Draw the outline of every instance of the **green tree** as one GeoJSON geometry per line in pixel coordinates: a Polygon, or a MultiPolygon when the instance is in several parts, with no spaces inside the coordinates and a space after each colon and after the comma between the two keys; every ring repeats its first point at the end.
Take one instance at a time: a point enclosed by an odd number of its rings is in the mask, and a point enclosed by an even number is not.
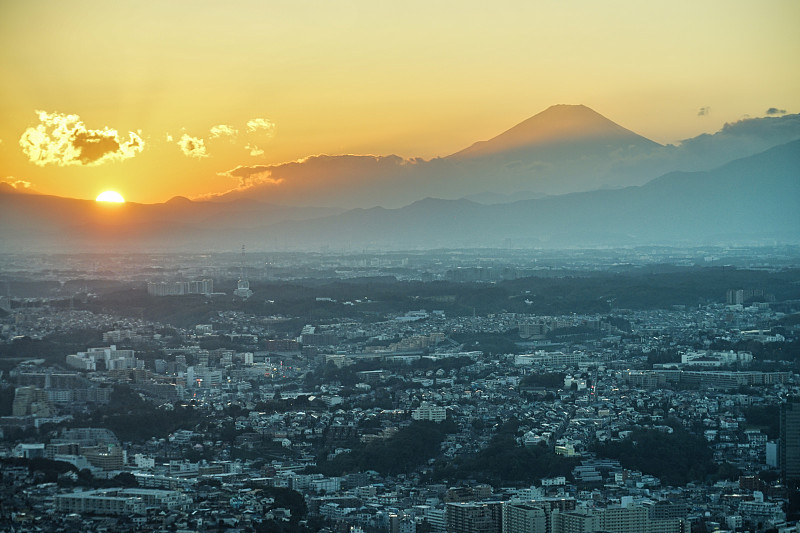
{"type": "Polygon", "coordinates": [[[630,437],[621,441],[611,442],[596,445],[595,450],[599,456],[619,460],[623,467],[642,471],[660,478],[664,483],[672,485],[682,485],[692,481],[703,481],[718,470],[712,459],[713,454],[705,439],[681,429],[673,429],[672,434],[653,429],[638,429],[633,431],[630,437]]]}

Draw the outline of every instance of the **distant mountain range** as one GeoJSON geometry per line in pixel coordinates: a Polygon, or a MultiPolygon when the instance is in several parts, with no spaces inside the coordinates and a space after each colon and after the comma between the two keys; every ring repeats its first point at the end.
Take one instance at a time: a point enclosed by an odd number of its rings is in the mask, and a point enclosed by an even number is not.
{"type": "Polygon", "coordinates": [[[331,215],[344,211],[340,209],[310,207],[287,207],[247,200],[224,202],[194,202],[179,196],[160,204],[140,204],[129,202],[122,204],[105,203],[44,195],[11,193],[8,189],[0,189],[0,251],[90,251],[147,249],[170,250],[185,250],[202,248],[227,249],[231,237],[239,244],[238,232],[257,227],[263,227],[278,223],[331,215]]]}
{"type": "Polygon", "coordinates": [[[348,155],[319,155],[279,165],[261,165],[234,168],[228,174],[247,185],[211,199],[252,199],[285,205],[312,205],[343,208],[400,207],[426,197],[449,199],[469,198],[482,203],[495,203],[518,199],[639,185],[671,171],[710,170],[737,158],[755,154],[777,145],[800,139],[800,115],[746,119],[726,126],[714,135],[705,134],[674,145],[663,146],[628,130],[583,105],[555,105],[487,141],[480,141],[450,156],[428,160],[402,158],[398,156],[348,155]]]}
{"type": "Polygon", "coordinates": [[[234,250],[243,242],[251,249],[315,249],[321,246],[357,250],[368,247],[391,249],[443,247],[554,247],[672,243],[676,244],[800,242],[800,115],[748,120],[727,126],[720,132],[687,140],[677,146],[662,146],[621,127],[584,106],[554,106],[492,139],[474,145],[448,157],[429,161],[369,156],[320,156],[267,169],[258,167],[236,169],[241,177],[252,182],[251,171],[281,184],[266,182],[202,202],[179,197],[162,204],[109,204],[16,192],[10,187],[0,187],[0,251],[204,250],[234,250]],[[282,196],[280,185],[295,180],[299,196],[282,196]],[[378,192],[393,201],[365,203],[378,192]],[[322,207],[280,205],[291,199],[322,207]],[[395,203],[405,198],[410,200],[392,208],[375,206],[395,203]],[[345,210],[342,206],[354,204],[370,207],[345,210]],[[271,203],[261,201],[268,192],[271,203]]]}
{"type": "Polygon", "coordinates": [[[711,171],[670,173],[641,186],[569,194],[502,204],[482,205],[466,200],[425,199],[399,209],[376,208],[350,211],[331,217],[276,225],[269,230],[289,242],[348,247],[365,246],[406,248],[421,247],[531,247],[620,246],[651,243],[692,244],[800,242],[800,211],[796,207],[800,198],[800,140],[728,164],[711,171]]]}

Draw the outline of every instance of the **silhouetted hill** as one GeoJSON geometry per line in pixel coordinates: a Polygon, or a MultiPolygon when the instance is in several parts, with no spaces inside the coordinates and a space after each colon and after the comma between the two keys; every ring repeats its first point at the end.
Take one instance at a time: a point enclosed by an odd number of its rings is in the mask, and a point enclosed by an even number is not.
{"type": "Polygon", "coordinates": [[[286,207],[250,201],[236,202],[194,202],[184,198],[174,198],[163,204],[107,203],[45,195],[6,193],[0,190],[0,251],[23,250],[100,250],[110,248],[150,248],[185,249],[195,246],[213,245],[215,239],[226,239],[237,230],[268,225],[283,221],[325,216],[342,210],[310,207],[286,207]]]}
{"type": "MultiPolygon", "coordinates": [[[[161,250],[228,250],[243,241],[256,248],[304,249],[328,246],[356,249],[366,246],[393,249],[428,247],[529,247],[610,246],[657,243],[746,243],[799,242],[800,232],[800,140],[702,172],[670,172],[643,185],[548,196],[486,206],[469,200],[426,198],[395,209],[375,207],[344,212],[330,208],[292,207],[263,203],[251,198],[198,202],[176,197],[163,204],[112,204],[31,194],[18,194],[0,189],[0,251],[161,250]]],[[[412,190],[421,177],[416,165],[441,166],[439,186],[455,192],[470,175],[458,172],[460,165],[473,163],[437,161],[413,164],[380,186],[386,191],[412,190]]],[[[486,174],[482,186],[502,180],[500,175],[486,174]]],[[[600,119],[601,130],[617,130],[600,119]]],[[[568,172],[558,177],[566,182],[574,179],[568,172]]],[[[383,158],[401,166],[400,158],[383,158]]],[[[526,135],[535,129],[527,126],[521,130],[526,135]]],[[[326,169],[327,159],[319,162],[326,169]]]]}
{"type": "Polygon", "coordinates": [[[795,207],[800,199],[800,140],[730,163],[712,171],[668,174],[643,186],[571,194],[505,204],[483,205],[464,200],[424,200],[399,209],[356,210],[332,217],[290,225],[281,223],[271,229],[290,241],[334,245],[372,245],[386,248],[424,246],[548,246],[623,245],[633,243],[705,243],[767,240],[800,241],[800,212],[795,207]]]}
{"type": "Polygon", "coordinates": [[[668,172],[710,170],[738,158],[755,154],[777,145],[800,139],[800,115],[747,119],[726,125],[716,134],[703,134],[675,145],[662,146],[623,127],[583,105],[557,105],[527,119],[489,140],[476,143],[450,156],[428,160],[390,155],[318,155],[282,164],[241,166],[227,172],[228,176],[253,184],[218,196],[222,200],[252,200],[291,205],[311,205],[352,208],[378,206],[398,208],[425,197],[452,199],[466,198],[485,203],[497,203],[577,192],[641,185],[668,172]]]}

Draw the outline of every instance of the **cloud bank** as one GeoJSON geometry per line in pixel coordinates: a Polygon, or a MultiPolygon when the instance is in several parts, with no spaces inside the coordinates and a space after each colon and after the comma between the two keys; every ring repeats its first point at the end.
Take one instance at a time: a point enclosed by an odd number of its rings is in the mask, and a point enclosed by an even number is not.
{"type": "Polygon", "coordinates": [[[680,147],[685,148],[697,149],[700,153],[718,145],[723,146],[730,152],[730,157],[749,155],[776,145],[792,141],[800,138],[800,114],[787,114],[782,116],[773,116],[761,118],[747,118],[731,123],[727,123],[717,132],[713,134],[702,134],[696,137],[682,141],[680,147]]]}
{"type": "Polygon", "coordinates": [[[278,184],[284,180],[280,179],[272,179],[272,170],[279,167],[268,165],[256,165],[254,166],[239,166],[231,170],[218,174],[222,176],[237,179],[239,183],[238,189],[245,189],[260,184],[278,184]]]}
{"type": "Polygon", "coordinates": [[[106,126],[102,129],[88,129],[77,115],[60,114],[37,110],[40,125],[26,129],[19,141],[22,150],[31,162],[39,166],[54,165],[62,166],[77,165],[97,165],[110,161],[119,161],[131,158],[144,149],[144,142],[140,136],[133,132],[129,132],[127,140],[121,138],[116,130],[106,126]]]}
{"type": "Polygon", "coordinates": [[[417,193],[420,189],[416,180],[423,175],[414,172],[424,168],[425,161],[416,159],[405,159],[398,156],[349,155],[314,155],[299,160],[273,165],[241,165],[218,175],[238,182],[234,188],[224,193],[208,195],[200,198],[229,200],[246,199],[289,205],[340,206],[356,207],[394,201],[394,191],[409,188],[417,193]]]}

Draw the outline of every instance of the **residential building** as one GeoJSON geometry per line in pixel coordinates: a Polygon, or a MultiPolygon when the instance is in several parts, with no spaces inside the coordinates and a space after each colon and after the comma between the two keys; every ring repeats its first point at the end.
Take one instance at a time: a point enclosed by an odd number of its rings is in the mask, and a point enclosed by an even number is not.
{"type": "Polygon", "coordinates": [[[450,533],[502,533],[503,503],[498,501],[493,502],[455,502],[446,504],[446,530],[450,533]]]}
{"type": "Polygon", "coordinates": [[[785,403],[781,404],[780,409],[780,433],[779,450],[781,474],[784,481],[796,481],[800,480],[800,398],[792,397],[785,403]]]}

